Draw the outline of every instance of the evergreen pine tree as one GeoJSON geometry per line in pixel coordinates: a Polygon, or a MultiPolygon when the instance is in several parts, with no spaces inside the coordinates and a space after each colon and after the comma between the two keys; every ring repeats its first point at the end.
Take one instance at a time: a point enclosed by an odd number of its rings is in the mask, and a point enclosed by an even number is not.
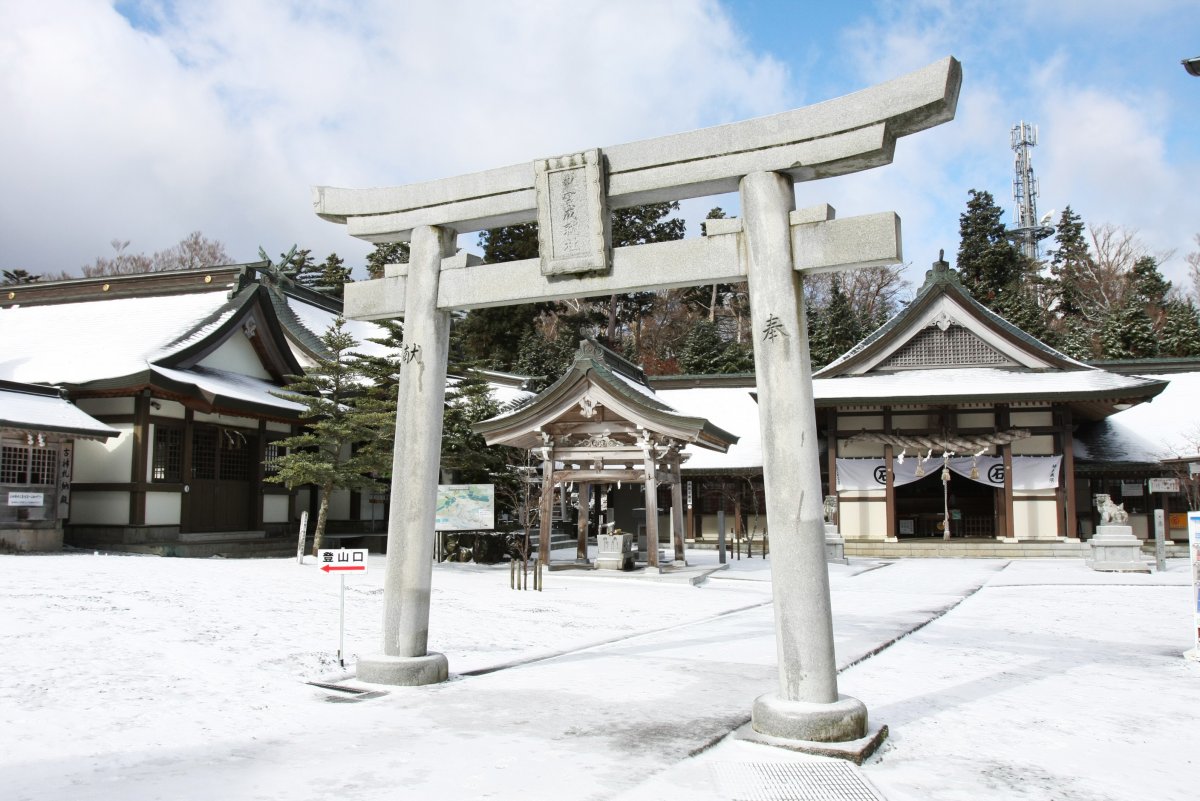
{"type": "MultiPolygon", "coordinates": [[[[401,367],[400,355],[403,350],[403,323],[398,320],[379,320],[373,324],[384,329],[383,336],[367,340],[388,349],[382,355],[376,354],[352,353],[366,379],[362,391],[371,397],[394,418],[398,395],[398,377],[401,367]]],[[[394,449],[395,428],[393,419],[392,424],[385,426],[380,430],[378,447],[390,455],[394,449]]],[[[389,460],[377,473],[381,478],[390,476],[392,464],[389,460]]]]}
{"type": "Polygon", "coordinates": [[[442,433],[441,468],[452,473],[454,483],[492,483],[497,475],[504,473],[505,456],[500,448],[489,448],[483,437],[473,431],[472,424],[496,416],[500,411],[500,406],[491,395],[489,384],[478,371],[467,371],[464,375],[456,379],[447,391],[442,433]]]}
{"type": "Polygon", "coordinates": [[[529,330],[521,340],[515,367],[517,373],[528,377],[525,387],[532,392],[540,392],[562,376],[570,365],[578,343],[567,336],[561,336],[554,340],[548,340],[535,330],[529,330]]]}
{"type": "Polygon", "coordinates": [[[1005,236],[1006,229],[1001,221],[1002,211],[989,192],[971,189],[966,211],[960,217],[960,244],[957,257],[957,266],[962,283],[982,303],[991,307],[1001,293],[1020,278],[1022,273],[1019,252],[1005,236]]]}
{"type": "Polygon", "coordinates": [[[723,354],[726,346],[720,337],[716,325],[708,320],[699,320],[694,324],[679,353],[678,361],[680,372],[690,375],[707,375],[722,372],[720,366],[723,361],[723,354]]]}
{"type": "Polygon", "coordinates": [[[1157,259],[1147,255],[1136,260],[1128,276],[1129,289],[1127,302],[1140,304],[1149,318],[1156,334],[1161,331],[1166,319],[1168,296],[1171,291],[1171,282],[1164,278],[1158,268],[1157,259]]]}
{"type": "Polygon", "coordinates": [[[1143,305],[1132,298],[1114,313],[1110,313],[1101,325],[1099,333],[1100,357],[1104,359],[1139,359],[1157,356],[1157,344],[1151,319],[1143,305]]]}
{"type": "MultiPolygon", "coordinates": [[[[492,308],[473,309],[454,321],[452,328],[452,349],[462,354],[462,358],[472,363],[503,371],[514,370],[523,343],[527,335],[537,330],[538,320],[551,303],[531,303],[492,308]]],[[[538,257],[537,223],[524,223],[480,232],[478,239],[486,263],[497,263],[538,257]]]]}
{"type": "Polygon", "coordinates": [[[40,275],[32,274],[23,269],[14,269],[12,270],[0,270],[0,286],[27,284],[35,283],[42,279],[40,275]]]}
{"type": "Polygon", "coordinates": [[[1001,221],[1002,211],[995,203],[989,192],[971,189],[967,210],[960,217],[960,242],[957,264],[962,283],[978,301],[1035,337],[1046,338],[1048,312],[1038,303],[1040,279],[1037,264],[1028,259],[1006,236],[1006,229],[1001,221]]]}
{"type": "Polygon", "coordinates": [[[410,244],[406,242],[377,243],[372,251],[367,255],[366,262],[367,275],[371,279],[384,278],[385,265],[408,263],[410,256],[410,244]]]}
{"type": "Polygon", "coordinates": [[[810,298],[805,298],[806,321],[809,341],[809,352],[812,369],[816,370],[828,364],[836,358],[835,349],[831,342],[830,331],[824,320],[824,309],[815,305],[810,298]]]}
{"type": "Polygon", "coordinates": [[[289,253],[281,254],[280,268],[282,273],[299,285],[311,288],[320,280],[322,270],[316,265],[310,250],[306,249],[299,250],[294,248],[289,253]]]}
{"type": "Polygon", "coordinates": [[[1057,339],[1056,347],[1068,356],[1083,361],[1099,358],[1100,352],[1097,334],[1089,325],[1085,325],[1081,319],[1079,324],[1065,326],[1057,339]]]}
{"type": "Polygon", "coordinates": [[[863,327],[856,312],[842,288],[841,281],[835,275],[830,291],[830,300],[822,315],[822,323],[826,330],[826,337],[829,361],[836,359],[856,344],[864,335],[863,327]]]}
{"type": "Polygon", "coordinates": [[[344,284],[353,280],[350,276],[351,270],[344,266],[344,260],[335,253],[331,253],[317,268],[319,273],[315,281],[309,287],[323,293],[341,298],[344,292],[344,284]]]}
{"type": "Polygon", "coordinates": [[[351,352],[358,343],[344,328],[345,320],[338,318],[320,339],[331,356],[320,359],[302,376],[291,376],[291,382],[277,395],[304,406],[302,421],[305,427],[301,433],[278,442],[287,451],[275,461],[276,472],[266,480],[285,484],[290,490],[304,484],[314,484],[319,494],[319,508],[314,537],[314,555],[320,547],[328,516],[330,496],[337,489],[375,489],[380,486],[373,476],[383,472],[390,463],[391,455],[379,445],[387,440],[385,430],[393,424],[394,412],[377,397],[363,391],[366,378],[361,362],[351,352]]]}
{"type": "Polygon", "coordinates": [[[1200,317],[1193,302],[1189,300],[1168,300],[1165,309],[1165,319],[1160,332],[1159,341],[1159,355],[1166,357],[1191,357],[1200,356],[1200,317]]]}
{"type": "Polygon", "coordinates": [[[1061,214],[1054,236],[1056,247],[1049,251],[1051,276],[1059,314],[1063,318],[1076,318],[1082,310],[1084,299],[1080,292],[1080,279],[1090,271],[1093,264],[1085,234],[1085,226],[1081,219],[1068,205],[1061,214]]]}

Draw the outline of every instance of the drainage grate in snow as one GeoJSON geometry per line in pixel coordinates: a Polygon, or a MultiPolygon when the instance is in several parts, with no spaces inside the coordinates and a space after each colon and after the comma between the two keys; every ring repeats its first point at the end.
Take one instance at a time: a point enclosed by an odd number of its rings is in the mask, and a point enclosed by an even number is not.
{"type": "Polygon", "coordinates": [[[306,684],[323,689],[345,693],[343,696],[327,696],[325,700],[332,703],[354,703],[387,695],[387,691],[367,690],[348,686],[312,681],[307,681],[306,684]]]}
{"type": "Polygon", "coordinates": [[[847,762],[834,760],[791,763],[709,763],[723,797],[735,801],[886,801],[863,778],[856,767],[847,762]]]}

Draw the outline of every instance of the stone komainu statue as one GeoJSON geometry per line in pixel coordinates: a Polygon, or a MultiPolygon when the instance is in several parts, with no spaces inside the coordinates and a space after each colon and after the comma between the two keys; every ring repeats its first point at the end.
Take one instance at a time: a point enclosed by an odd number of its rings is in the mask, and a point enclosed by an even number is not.
{"type": "Polygon", "coordinates": [[[824,497],[824,519],[826,523],[836,523],[835,518],[837,510],[838,501],[836,495],[828,495],[824,497]]]}
{"type": "Polygon", "coordinates": [[[1097,494],[1095,497],[1095,502],[1100,512],[1102,525],[1117,524],[1119,525],[1128,523],[1129,516],[1124,508],[1123,504],[1114,504],[1108,494],[1097,494]]]}

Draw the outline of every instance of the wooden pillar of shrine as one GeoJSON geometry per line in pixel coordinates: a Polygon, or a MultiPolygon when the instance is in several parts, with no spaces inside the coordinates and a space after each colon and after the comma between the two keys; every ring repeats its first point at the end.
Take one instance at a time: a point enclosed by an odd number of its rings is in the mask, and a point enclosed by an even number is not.
{"type": "Polygon", "coordinates": [[[590,484],[582,481],[578,486],[579,497],[578,506],[578,535],[576,561],[582,563],[588,563],[588,535],[590,524],[590,484]]]}
{"type": "Polygon", "coordinates": [[[644,461],[645,471],[645,524],[648,567],[659,568],[659,543],[657,489],[657,468],[654,450],[652,445],[647,451],[644,461]]]}
{"type": "Polygon", "coordinates": [[[685,563],[684,522],[683,497],[679,463],[679,454],[677,450],[673,453],[671,467],[671,496],[672,510],[671,519],[674,548],[674,561],[678,563],[685,563]]]}

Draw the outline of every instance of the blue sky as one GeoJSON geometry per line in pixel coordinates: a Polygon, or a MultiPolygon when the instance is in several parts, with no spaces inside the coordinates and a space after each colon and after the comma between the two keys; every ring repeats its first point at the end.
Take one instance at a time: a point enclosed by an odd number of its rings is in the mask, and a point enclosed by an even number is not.
{"type": "MultiPolygon", "coordinates": [[[[1019,2],[764,2],[757,0],[433,1],[182,2],[71,0],[37,3],[0,0],[0,106],[7,111],[0,138],[7,156],[0,164],[0,266],[36,272],[70,270],[110,252],[110,239],[131,240],[130,250],[148,252],[170,246],[195,229],[224,242],[235,260],[255,260],[260,245],[274,255],[297,243],[321,257],[334,250],[356,265],[370,248],[312,214],[309,186],[387,186],[448,176],[782,111],[844,94],[954,55],[963,63],[964,79],[956,120],[900,142],[892,165],[855,176],[797,185],[798,205],[830,202],[844,216],[890,210],[901,214],[909,276],[916,283],[939,248],[956,251],[958,219],[970,188],[989,190],[1006,211],[1012,209],[1010,127],[1022,119],[1039,124],[1041,142],[1034,152],[1041,213],[1070,204],[1087,222],[1135,228],[1147,251],[1163,255],[1166,275],[1180,283],[1200,225],[1200,79],[1185,74],[1180,59],[1200,55],[1200,10],[1194,0],[1019,2]]],[[[735,196],[685,203],[692,234],[708,207],[736,208],[735,196]]]]}

